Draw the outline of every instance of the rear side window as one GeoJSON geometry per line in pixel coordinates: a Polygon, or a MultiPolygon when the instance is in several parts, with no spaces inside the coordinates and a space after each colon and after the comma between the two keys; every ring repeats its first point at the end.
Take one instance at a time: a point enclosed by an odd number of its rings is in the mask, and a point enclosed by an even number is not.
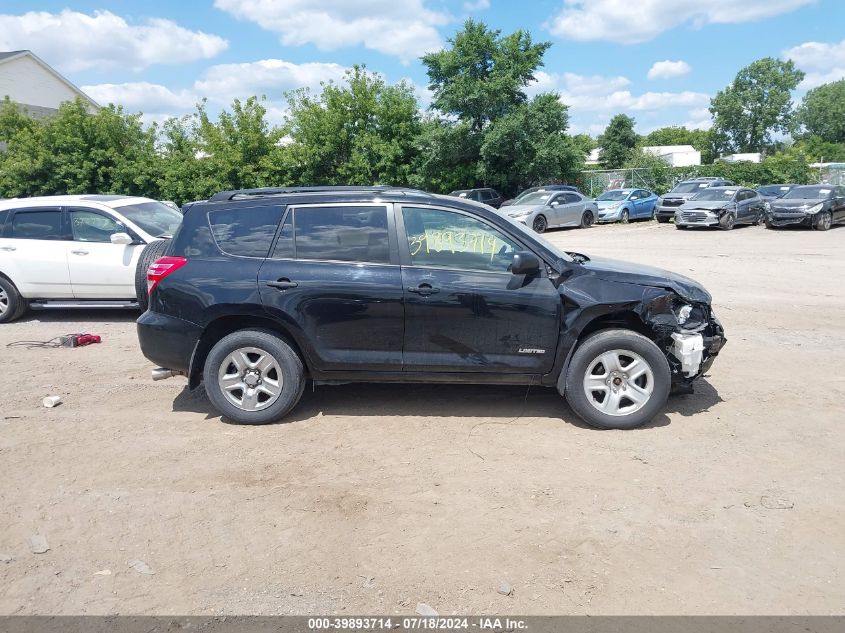
{"type": "Polygon", "coordinates": [[[231,255],[263,258],[267,256],[281,218],[282,207],[276,206],[263,206],[261,207],[240,207],[209,212],[208,216],[211,229],[215,241],[220,250],[231,255]]]}
{"type": "Polygon", "coordinates": [[[383,206],[320,206],[316,207],[299,207],[294,210],[294,230],[295,256],[297,260],[322,260],[385,263],[390,262],[387,217],[387,209],[383,206]]]}
{"type": "Polygon", "coordinates": [[[17,210],[12,217],[10,225],[6,232],[6,236],[11,238],[47,240],[66,240],[62,225],[62,213],[60,209],[28,209],[26,210],[17,210]]]}

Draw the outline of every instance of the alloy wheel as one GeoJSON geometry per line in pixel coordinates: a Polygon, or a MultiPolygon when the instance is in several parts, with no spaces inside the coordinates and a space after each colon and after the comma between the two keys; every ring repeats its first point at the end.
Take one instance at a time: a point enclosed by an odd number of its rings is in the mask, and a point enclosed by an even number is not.
{"type": "Polygon", "coordinates": [[[282,391],[283,379],[279,364],[267,351],[256,347],[243,347],[235,350],[228,355],[220,365],[218,373],[218,385],[225,398],[234,406],[245,411],[260,411],[272,405],[279,397],[282,391]]]}
{"type": "Polygon", "coordinates": [[[8,311],[9,307],[9,297],[6,291],[2,288],[0,288],[0,315],[4,314],[8,311]]]}
{"type": "Polygon", "coordinates": [[[583,387],[589,403],[600,412],[613,416],[623,416],[631,414],[643,408],[649,401],[654,391],[654,375],[651,367],[643,357],[629,350],[617,349],[604,352],[589,363],[583,381],[583,387]]]}
{"type": "Polygon", "coordinates": [[[544,216],[537,216],[532,223],[532,227],[534,231],[538,233],[542,233],[546,230],[547,226],[547,222],[544,216]]]}

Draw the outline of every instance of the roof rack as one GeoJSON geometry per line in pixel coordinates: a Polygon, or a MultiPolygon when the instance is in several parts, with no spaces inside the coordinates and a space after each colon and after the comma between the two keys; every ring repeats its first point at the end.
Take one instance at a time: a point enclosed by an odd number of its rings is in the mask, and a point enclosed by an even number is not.
{"type": "Polygon", "coordinates": [[[405,187],[383,186],[303,186],[301,187],[272,187],[235,190],[218,192],[209,198],[209,202],[225,201],[264,197],[278,196],[287,194],[308,193],[345,192],[364,193],[383,193],[387,192],[399,194],[405,194],[409,193],[427,195],[432,195],[424,191],[405,187]]]}

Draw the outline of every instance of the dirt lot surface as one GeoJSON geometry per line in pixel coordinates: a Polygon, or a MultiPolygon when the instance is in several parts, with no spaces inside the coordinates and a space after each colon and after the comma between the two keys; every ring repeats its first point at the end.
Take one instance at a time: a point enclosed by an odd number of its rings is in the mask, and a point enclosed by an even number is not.
{"type": "Polygon", "coordinates": [[[569,249],[656,265],[695,277],[710,289],[730,342],[695,395],[671,397],[666,413],[643,430],[598,432],[582,425],[554,390],[514,387],[356,385],[310,388],[288,422],[258,428],[228,425],[212,414],[203,394],[189,394],[182,378],[153,383],[135,338],[134,315],[105,312],[39,312],[0,328],[3,379],[0,390],[0,614],[211,614],[412,613],[420,601],[441,612],[545,614],[780,614],[845,613],[845,226],[826,233],[739,228],[731,232],[678,232],[670,225],[644,224],[551,232],[550,239],[569,249]],[[103,344],[74,350],[6,349],[6,342],[45,338],[83,329],[103,335],[103,344]],[[50,551],[35,555],[28,540],[36,534],[46,538],[50,551]],[[64,402],[54,410],[41,407],[42,397],[59,393],[64,402]],[[514,588],[510,597],[496,593],[502,580],[514,588]]]}

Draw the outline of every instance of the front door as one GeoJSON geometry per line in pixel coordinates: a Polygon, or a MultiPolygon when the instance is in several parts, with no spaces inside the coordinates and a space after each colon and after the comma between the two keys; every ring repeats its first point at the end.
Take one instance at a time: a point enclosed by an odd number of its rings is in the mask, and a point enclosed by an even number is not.
{"type": "Polygon", "coordinates": [[[302,328],[302,341],[311,347],[307,350],[315,367],[323,371],[351,370],[356,371],[401,371],[404,318],[402,283],[392,217],[392,205],[356,203],[304,205],[289,208],[270,258],[262,264],[258,277],[259,291],[266,310],[275,318],[302,328]]]}
{"type": "Polygon", "coordinates": [[[115,233],[130,233],[124,225],[102,211],[82,208],[70,208],[68,212],[73,240],[67,247],[67,259],[71,283],[75,299],[87,299],[129,300],[135,298],[135,274],[140,254],[144,247],[139,239],[137,244],[123,245],[110,243],[111,235],[115,233]]]}
{"type": "Polygon", "coordinates": [[[430,207],[403,206],[399,217],[400,253],[402,257],[402,282],[405,294],[404,371],[544,374],[552,369],[560,325],[561,300],[558,292],[544,272],[539,276],[512,275],[510,269],[513,253],[525,248],[514,239],[490,224],[468,213],[430,207]]]}

